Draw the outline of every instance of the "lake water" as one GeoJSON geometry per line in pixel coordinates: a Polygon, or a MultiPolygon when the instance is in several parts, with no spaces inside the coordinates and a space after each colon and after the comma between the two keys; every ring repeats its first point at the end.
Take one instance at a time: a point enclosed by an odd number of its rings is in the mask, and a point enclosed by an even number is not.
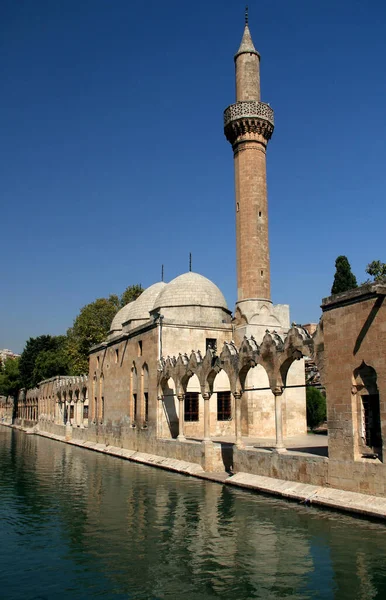
{"type": "Polygon", "coordinates": [[[6,600],[165,599],[203,600],[217,598],[233,600],[290,598],[295,599],[386,599],[386,526],[271,498],[125,461],[0,426],[0,598],[6,600]]]}

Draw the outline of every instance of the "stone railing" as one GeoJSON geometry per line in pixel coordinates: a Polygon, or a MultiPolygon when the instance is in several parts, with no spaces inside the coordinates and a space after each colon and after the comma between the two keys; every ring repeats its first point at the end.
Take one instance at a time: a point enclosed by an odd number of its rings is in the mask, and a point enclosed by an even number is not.
{"type": "Polygon", "coordinates": [[[269,122],[273,127],[274,123],[274,111],[269,105],[261,102],[253,101],[242,101],[231,105],[224,111],[224,127],[226,127],[233,121],[250,117],[252,118],[263,119],[269,122]]]}

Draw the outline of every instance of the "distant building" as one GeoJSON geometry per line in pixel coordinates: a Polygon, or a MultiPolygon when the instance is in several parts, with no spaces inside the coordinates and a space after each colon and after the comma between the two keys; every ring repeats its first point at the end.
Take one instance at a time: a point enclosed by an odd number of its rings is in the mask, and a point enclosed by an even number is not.
{"type": "Polygon", "coordinates": [[[7,359],[12,359],[12,360],[20,357],[20,355],[11,351],[12,350],[7,349],[4,349],[0,350],[0,360],[3,364],[7,359]]]}

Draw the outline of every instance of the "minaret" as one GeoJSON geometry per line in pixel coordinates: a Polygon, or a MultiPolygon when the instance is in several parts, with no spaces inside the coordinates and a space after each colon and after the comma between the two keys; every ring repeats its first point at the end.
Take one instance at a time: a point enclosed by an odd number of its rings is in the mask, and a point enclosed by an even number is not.
{"type": "Polygon", "coordinates": [[[274,129],[273,112],[269,105],[260,101],[260,56],[253,44],[248,24],[248,14],[246,11],[245,28],[240,47],[234,58],[236,75],[236,102],[226,109],[224,115],[224,129],[226,137],[232,145],[234,153],[236,204],[236,236],[237,258],[238,302],[249,299],[261,299],[270,300],[270,275],[267,202],[266,167],[266,147],[274,129]]]}
{"type": "MultiPolygon", "coordinates": [[[[248,24],[248,13],[246,9],[244,32],[240,46],[235,56],[236,88],[236,103],[229,106],[224,113],[224,130],[226,138],[232,145],[234,157],[236,205],[237,284],[238,288],[236,312],[236,328],[238,320],[246,324],[264,307],[263,313],[271,315],[275,312],[271,303],[270,280],[270,267],[268,233],[268,217],[266,171],[266,149],[274,128],[274,113],[270,106],[260,101],[260,56],[254,46],[248,24]]],[[[273,325],[271,318],[264,325],[273,325]]]]}

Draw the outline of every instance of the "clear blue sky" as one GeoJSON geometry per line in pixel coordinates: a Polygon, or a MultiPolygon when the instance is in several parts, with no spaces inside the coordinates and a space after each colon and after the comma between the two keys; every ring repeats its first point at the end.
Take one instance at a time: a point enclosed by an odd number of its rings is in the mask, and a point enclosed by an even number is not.
{"type": "MultiPolygon", "coordinates": [[[[160,279],[161,266],[164,262],[167,281],[188,269],[188,253],[193,252],[193,269],[210,278],[222,289],[232,310],[236,297],[233,156],[222,130],[222,111],[234,101],[234,56],[243,32],[244,2],[233,0],[160,1],[150,0],[2,0],[0,7],[0,58],[1,68],[0,155],[1,240],[0,345],[20,352],[29,336],[65,333],[84,304],[113,293],[121,293],[127,285],[139,282],[145,287],[160,279]]],[[[292,321],[305,323],[319,320],[321,298],[330,293],[336,256],[346,254],[359,281],[366,279],[365,265],[375,258],[385,261],[386,185],[386,5],[385,1],[327,0],[272,0],[268,2],[250,1],[250,27],[256,48],[261,52],[262,99],[275,109],[276,130],[267,150],[272,288],[274,303],[290,303],[292,321]]]]}

